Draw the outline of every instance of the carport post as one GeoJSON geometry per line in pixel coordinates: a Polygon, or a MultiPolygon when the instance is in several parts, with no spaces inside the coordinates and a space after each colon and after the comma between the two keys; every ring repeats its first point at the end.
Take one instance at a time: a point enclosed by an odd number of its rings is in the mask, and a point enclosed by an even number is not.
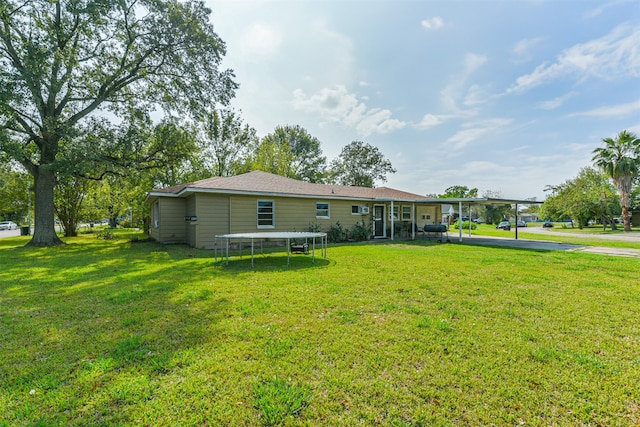
{"type": "Polygon", "coordinates": [[[516,222],[515,238],[517,241],[518,237],[518,205],[516,202],[515,207],[515,222],[516,222]]]}
{"type": "Polygon", "coordinates": [[[412,203],[412,215],[411,213],[412,221],[411,228],[412,232],[411,239],[414,240],[415,240],[416,223],[416,218],[415,216],[416,212],[416,208],[415,203],[412,203]]]}
{"type": "Polygon", "coordinates": [[[462,201],[459,201],[459,242],[462,242],[462,234],[463,236],[462,223],[461,219],[462,217],[462,201]]]}
{"type": "Polygon", "coordinates": [[[390,203],[390,207],[391,213],[390,211],[391,225],[390,231],[391,235],[391,239],[393,242],[395,235],[395,234],[394,213],[394,202],[392,199],[390,203]]]}

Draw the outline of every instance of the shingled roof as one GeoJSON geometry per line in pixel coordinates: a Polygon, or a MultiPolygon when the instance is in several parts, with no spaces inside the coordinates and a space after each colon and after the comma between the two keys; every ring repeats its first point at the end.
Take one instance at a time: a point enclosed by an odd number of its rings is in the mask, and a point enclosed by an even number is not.
{"type": "Polygon", "coordinates": [[[427,200],[427,197],[386,187],[371,188],[365,187],[321,184],[310,183],[276,175],[261,171],[254,171],[243,174],[227,177],[215,177],[194,182],[155,190],[149,193],[150,198],[165,196],[181,196],[189,193],[198,192],[270,195],[287,196],[339,198],[379,200],[383,199],[412,201],[427,200]]]}

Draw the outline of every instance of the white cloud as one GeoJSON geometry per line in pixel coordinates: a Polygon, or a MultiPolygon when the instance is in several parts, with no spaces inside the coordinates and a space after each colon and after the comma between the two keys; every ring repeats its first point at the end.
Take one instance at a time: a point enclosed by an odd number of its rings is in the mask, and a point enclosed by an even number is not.
{"type": "Polygon", "coordinates": [[[295,109],[318,114],[322,119],[355,128],[360,135],[365,136],[375,133],[385,134],[404,127],[407,123],[392,118],[392,112],[386,109],[370,108],[358,99],[357,95],[349,92],[344,86],[337,86],[333,88],[325,88],[310,96],[300,89],[296,89],[293,93],[293,105],[295,109]]]}
{"type": "MultiPolygon", "coordinates": [[[[442,90],[440,99],[443,106],[447,111],[462,115],[466,114],[458,107],[458,99],[462,98],[465,91],[464,87],[471,74],[487,62],[487,56],[470,53],[467,53],[464,58],[463,63],[463,72],[459,75],[453,76],[450,81],[442,90]]],[[[476,103],[477,99],[471,93],[472,98],[467,99],[472,103],[476,103]]],[[[472,86],[473,90],[477,89],[473,86],[472,86]]]]}
{"type": "Polygon", "coordinates": [[[447,146],[455,150],[459,150],[464,148],[472,142],[481,139],[488,135],[494,135],[502,131],[504,127],[508,126],[513,121],[510,119],[491,119],[478,122],[469,123],[464,125],[465,129],[459,131],[447,140],[447,146]]]}
{"type": "Polygon", "coordinates": [[[430,114],[426,114],[419,123],[415,124],[414,127],[418,129],[425,130],[430,128],[442,124],[446,118],[443,116],[430,114]]]}
{"type": "MultiPolygon", "coordinates": [[[[613,0],[615,1],[610,1],[600,5],[597,7],[588,11],[585,15],[585,17],[590,18],[594,18],[604,13],[606,10],[621,4],[629,3],[629,0],[613,0]]],[[[632,0],[630,1],[636,1],[632,0]]]]}
{"type": "Polygon", "coordinates": [[[560,107],[569,99],[577,95],[577,92],[570,92],[570,93],[554,98],[554,99],[538,103],[537,108],[545,110],[552,110],[556,109],[560,107]]]}
{"type": "Polygon", "coordinates": [[[604,37],[571,47],[563,51],[558,57],[555,63],[550,64],[544,63],[538,66],[532,73],[519,77],[507,92],[523,92],[553,80],[569,76],[574,76],[581,81],[590,77],[594,77],[607,80],[623,76],[640,77],[640,51],[638,47],[640,43],[640,27],[635,27],[628,25],[620,25],[604,37]]]}
{"type": "Polygon", "coordinates": [[[466,53],[464,60],[466,75],[471,74],[487,62],[487,56],[471,53],[466,53]]]}
{"type": "Polygon", "coordinates": [[[463,104],[468,107],[471,107],[486,103],[489,96],[484,88],[478,85],[470,86],[464,99],[463,104]]]}
{"type": "Polygon", "coordinates": [[[612,106],[602,107],[582,112],[574,113],[569,115],[569,117],[582,116],[598,117],[602,118],[615,117],[624,117],[629,116],[639,111],[640,111],[640,100],[639,100],[628,103],[622,104],[612,106]]]}
{"type": "Polygon", "coordinates": [[[525,62],[530,60],[534,57],[531,52],[533,48],[535,48],[542,40],[541,36],[536,38],[525,39],[518,41],[514,47],[513,52],[517,57],[516,61],[520,63],[525,62]]]}
{"type": "Polygon", "coordinates": [[[444,22],[442,18],[440,16],[437,16],[427,19],[421,21],[421,27],[427,30],[432,30],[441,28],[444,26],[444,22]]]}

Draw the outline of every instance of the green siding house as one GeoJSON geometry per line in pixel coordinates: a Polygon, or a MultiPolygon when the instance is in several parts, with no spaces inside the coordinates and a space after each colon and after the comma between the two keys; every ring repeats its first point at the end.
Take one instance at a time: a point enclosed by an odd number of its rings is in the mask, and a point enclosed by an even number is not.
{"type": "Polygon", "coordinates": [[[215,177],[190,183],[154,190],[148,193],[146,201],[151,206],[150,237],[161,243],[184,243],[197,248],[213,248],[215,235],[267,231],[308,231],[311,227],[320,231],[326,231],[338,222],[347,230],[361,221],[372,230],[371,238],[415,238],[415,231],[427,224],[439,224],[441,216],[441,206],[424,196],[384,187],[372,188],[308,183],[260,171],[253,171],[241,175],[226,177],[215,177]]]}

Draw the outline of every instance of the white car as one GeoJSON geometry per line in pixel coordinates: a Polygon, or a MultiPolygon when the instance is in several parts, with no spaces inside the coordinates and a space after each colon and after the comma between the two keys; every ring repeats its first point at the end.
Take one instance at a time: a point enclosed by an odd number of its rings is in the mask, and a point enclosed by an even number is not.
{"type": "Polygon", "coordinates": [[[0,230],[13,230],[18,229],[18,225],[15,223],[11,221],[4,221],[0,222],[0,230]]]}

